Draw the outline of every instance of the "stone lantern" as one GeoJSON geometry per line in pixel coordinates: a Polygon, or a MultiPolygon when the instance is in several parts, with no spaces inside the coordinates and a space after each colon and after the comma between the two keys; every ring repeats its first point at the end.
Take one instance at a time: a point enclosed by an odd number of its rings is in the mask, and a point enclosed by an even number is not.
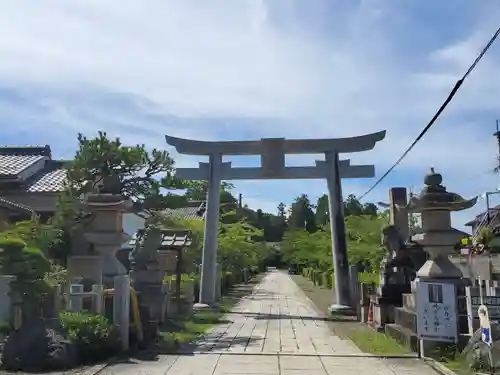
{"type": "Polygon", "coordinates": [[[93,245],[94,252],[100,256],[102,263],[102,273],[104,284],[113,285],[113,277],[121,275],[126,275],[127,271],[121,262],[117,259],[116,254],[122,244],[128,241],[131,237],[123,232],[123,213],[129,211],[132,207],[132,202],[119,194],[100,193],[87,196],[85,203],[86,210],[93,213],[94,217],[88,229],[84,235],[87,241],[93,245]]]}
{"type": "MultiPolygon", "coordinates": [[[[465,233],[451,227],[451,212],[460,211],[470,208],[476,204],[477,198],[466,199],[457,194],[447,191],[442,184],[443,178],[431,168],[430,172],[424,177],[424,187],[420,195],[411,198],[408,204],[402,207],[408,212],[421,213],[421,229],[412,237],[412,241],[419,245],[429,255],[428,259],[416,273],[416,277],[411,286],[411,293],[402,293],[402,306],[394,308],[394,323],[386,324],[385,329],[387,333],[396,339],[409,344],[414,351],[420,350],[418,339],[418,315],[422,312],[418,309],[425,304],[418,305],[417,287],[419,282],[433,282],[441,284],[451,284],[455,286],[455,297],[463,295],[465,283],[461,270],[449,259],[449,255],[454,254],[456,244],[459,244],[465,233]]],[[[430,349],[435,342],[428,338],[421,338],[424,345],[430,349]]],[[[460,333],[464,323],[458,319],[457,324],[460,333]]],[[[458,305],[458,310],[462,308],[458,305]]]]}
{"type": "Polygon", "coordinates": [[[448,191],[442,184],[443,177],[432,168],[423,181],[425,185],[419,196],[412,198],[406,208],[408,212],[421,213],[421,231],[413,236],[412,240],[422,246],[425,252],[429,253],[429,258],[416,274],[421,281],[428,279],[454,280],[463,278],[461,270],[453,264],[449,257],[454,251],[454,247],[463,238],[464,233],[451,227],[451,212],[460,211],[470,208],[476,204],[478,198],[465,199],[459,195],[448,191]]]}

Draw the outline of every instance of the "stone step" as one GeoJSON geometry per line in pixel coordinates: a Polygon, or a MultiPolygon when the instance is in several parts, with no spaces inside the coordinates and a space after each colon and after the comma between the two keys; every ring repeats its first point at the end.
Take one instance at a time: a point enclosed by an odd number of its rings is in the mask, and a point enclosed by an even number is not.
{"type": "Polygon", "coordinates": [[[395,307],[395,324],[407,329],[411,330],[412,332],[416,332],[417,326],[417,322],[416,313],[403,307],[395,307]]]}
{"type": "Polygon", "coordinates": [[[405,293],[402,295],[403,303],[403,307],[408,310],[412,311],[416,311],[416,301],[415,294],[411,293],[405,293]]]}
{"type": "Polygon", "coordinates": [[[386,324],[385,327],[385,333],[389,336],[393,338],[397,341],[402,345],[409,348],[412,352],[418,352],[419,348],[418,338],[415,333],[408,329],[397,324],[386,324]]]}

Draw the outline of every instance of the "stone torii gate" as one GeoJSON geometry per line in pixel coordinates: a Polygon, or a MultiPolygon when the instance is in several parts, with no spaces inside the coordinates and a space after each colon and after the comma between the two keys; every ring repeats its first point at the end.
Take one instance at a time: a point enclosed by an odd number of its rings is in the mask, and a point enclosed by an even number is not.
{"type": "Polygon", "coordinates": [[[332,305],[331,309],[341,309],[350,306],[349,272],[341,187],[341,178],[370,178],[375,176],[374,165],[351,165],[349,160],[339,160],[339,154],[365,151],[373,149],[376,143],[386,138],[384,131],[356,137],[331,139],[298,139],[270,138],[252,141],[199,141],[166,136],[166,143],[175,147],[178,153],[190,155],[205,155],[209,157],[209,162],[200,162],[198,168],[180,168],[175,171],[179,178],[189,180],[208,180],[208,188],[199,301],[203,304],[212,305],[215,301],[215,290],[220,194],[220,185],[223,180],[264,179],[326,179],[328,188],[330,224],[331,228],[332,254],[335,279],[336,305],[332,305]],[[325,160],[317,160],[315,166],[293,167],[285,166],[285,154],[325,154],[325,160]],[[230,162],[223,162],[223,155],[261,155],[261,167],[232,167],[230,162]]]}

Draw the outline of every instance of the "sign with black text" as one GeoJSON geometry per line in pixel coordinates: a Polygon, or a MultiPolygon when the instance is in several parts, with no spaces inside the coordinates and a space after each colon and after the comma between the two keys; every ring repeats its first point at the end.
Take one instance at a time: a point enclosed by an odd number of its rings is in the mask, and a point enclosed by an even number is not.
{"type": "Polygon", "coordinates": [[[458,328],[457,297],[455,285],[446,283],[434,282],[426,282],[420,281],[416,283],[417,326],[417,335],[419,339],[443,342],[458,342],[458,328]]]}

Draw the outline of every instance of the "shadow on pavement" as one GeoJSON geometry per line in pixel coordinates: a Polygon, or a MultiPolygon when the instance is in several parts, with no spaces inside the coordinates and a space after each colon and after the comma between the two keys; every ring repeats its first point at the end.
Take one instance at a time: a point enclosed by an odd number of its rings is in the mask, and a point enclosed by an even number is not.
{"type": "Polygon", "coordinates": [[[247,346],[258,342],[262,342],[264,339],[256,339],[249,336],[240,336],[235,338],[229,337],[219,337],[221,338],[214,337],[202,338],[199,342],[190,344],[184,346],[179,350],[180,354],[192,354],[193,352],[202,353],[209,353],[212,351],[222,351],[231,347],[231,351],[243,351],[247,346]]]}
{"type": "Polygon", "coordinates": [[[247,317],[251,317],[257,320],[301,320],[316,321],[339,322],[345,321],[350,322],[354,319],[351,317],[336,317],[328,318],[330,317],[312,316],[298,316],[292,315],[270,314],[257,313],[243,312],[232,312],[228,315],[242,315],[247,317]]]}
{"type": "MultiPolygon", "coordinates": [[[[135,364],[137,360],[142,361],[157,361],[161,355],[192,355],[196,352],[203,352],[210,353],[210,351],[219,351],[229,347],[245,347],[254,341],[258,341],[250,337],[226,338],[218,338],[208,334],[199,337],[197,342],[183,344],[178,350],[168,350],[157,346],[132,353],[127,357],[118,358],[113,364],[135,364]]],[[[239,284],[232,287],[223,297],[223,304],[224,308],[229,310],[243,298],[251,295],[254,290],[255,286],[259,284],[268,273],[264,273],[254,277],[246,283],[239,284]]],[[[232,322],[221,318],[217,325],[230,323],[232,322]]],[[[253,296],[260,294],[258,291],[253,296]]]]}

